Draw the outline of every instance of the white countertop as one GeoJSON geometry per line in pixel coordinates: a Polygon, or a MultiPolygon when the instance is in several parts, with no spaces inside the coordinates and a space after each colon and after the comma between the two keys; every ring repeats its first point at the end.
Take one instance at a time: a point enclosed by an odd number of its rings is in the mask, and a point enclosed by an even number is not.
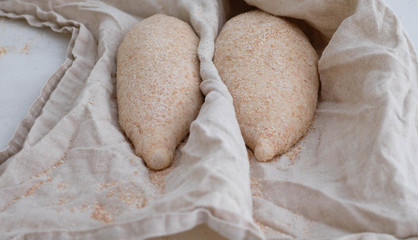
{"type": "Polygon", "coordinates": [[[30,107],[39,95],[43,86],[51,76],[64,61],[71,35],[55,33],[48,29],[42,29],[31,27],[25,22],[0,18],[0,87],[1,91],[0,98],[0,151],[6,149],[8,142],[13,135],[19,124],[24,118],[30,107]]]}
{"type": "MultiPolygon", "coordinates": [[[[41,90],[43,85],[56,70],[64,61],[68,45],[70,38],[70,34],[61,34],[55,33],[47,29],[39,29],[28,26],[25,22],[0,18],[0,87],[1,91],[0,98],[0,151],[5,149],[10,139],[32,104],[38,96],[41,90]]],[[[418,0],[385,0],[402,22],[416,49],[418,49],[418,29],[416,25],[418,22],[418,0]]]]}

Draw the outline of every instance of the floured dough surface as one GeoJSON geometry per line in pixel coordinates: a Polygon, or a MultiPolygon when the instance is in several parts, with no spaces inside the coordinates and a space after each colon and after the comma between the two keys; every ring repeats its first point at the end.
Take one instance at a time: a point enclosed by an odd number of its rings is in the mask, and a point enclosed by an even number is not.
{"type": "Polygon", "coordinates": [[[187,136],[191,122],[196,118],[203,101],[203,97],[199,88],[200,80],[197,50],[199,39],[191,27],[186,23],[176,18],[158,14],[137,23],[125,37],[119,48],[117,59],[117,96],[119,115],[119,121],[122,129],[127,135],[134,145],[136,154],[142,158],[150,169],[162,169],[168,166],[172,161],[174,152],[178,144],[187,136]]]}
{"type": "Polygon", "coordinates": [[[284,153],[302,137],[309,127],[313,118],[317,103],[319,83],[317,68],[318,56],[305,35],[297,28],[281,18],[256,10],[239,15],[229,20],[223,28],[216,41],[214,61],[221,77],[227,86],[233,98],[238,121],[247,146],[254,150],[256,159],[260,161],[269,161],[276,155],[284,153]]]}

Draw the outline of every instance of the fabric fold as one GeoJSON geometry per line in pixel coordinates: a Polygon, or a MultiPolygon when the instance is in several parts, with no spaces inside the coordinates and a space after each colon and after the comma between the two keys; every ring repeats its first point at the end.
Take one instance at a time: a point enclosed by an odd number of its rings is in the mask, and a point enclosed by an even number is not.
{"type": "MultiPolygon", "coordinates": [[[[296,238],[336,238],[352,234],[360,234],[367,238],[379,238],[377,233],[385,233],[397,238],[416,237],[417,213],[416,204],[418,193],[416,189],[418,172],[417,157],[417,128],[413,120],[418,106],[416,53],[410,49],[410,42],[397,18],[382,1],[325,1],[319,4],[308,1],[300,1],[296,4],[289,4],[285,1],[249,1],[249,3],[273,14],[304,20],[329,38],[318,64],[321,85],[320,98],[315,121],[307,135],[287,154],[267,165],[255,163],[251,165],[252,177],[257,180],[264,201],[270,203],[260,209],[256,207],[255,216],[261,216],[259,220],[268,225],[264,212],[278,211],[284,208],[302,216],[311,222],[309,231],[292,231],[292,236],[296,238]]],[[[269,240],[284,229],[278,227],[273,234],[270,227],[270,233],[266,235],[269,240]]],[[[295,225],[303,225],[305,221],[300,220],[295,225]]],[[[353,239],[361,238],[360,235],[352,235],[353,239]]],[[[282,215],[281,221],[286,221],[286,215],[282,215]]]]}

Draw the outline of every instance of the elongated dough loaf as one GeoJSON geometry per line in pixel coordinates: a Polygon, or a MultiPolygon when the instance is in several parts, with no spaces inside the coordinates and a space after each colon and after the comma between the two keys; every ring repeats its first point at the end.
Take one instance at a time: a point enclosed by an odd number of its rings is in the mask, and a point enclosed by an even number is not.
{"type": "Polygon", "coordinates": [[[203,98],[199,86],[200,82],[199,65],[197,50],[199,40],[191,27],[186,23],[176,18],[159,14],[148,18],[136,24],[125,37],[119,48],[117,59],[117,97],[120,126],[132,142],[135,148],[135,153],[143,159],[149,168],[156,170],[163,169],[171,164],[174,152],[179,143],[187,136],[191,122],[195,119],[203,102],[203,98]]]}
{"type": "Polygon", "coordinates": [[[318,56],[305,35],[298,29],[281,18],[256,10],[239,15],[233,18],[226,23],[216,41],[214,62],[222,79],[228,88],[234,100],[234,105],[243,137],[248,147],[254,150],[256,159],[260,161],[267,161],[272,159],[275,155],[284,153],[302,137],[310,125],[316,108],[319,83],[317,68],[318,56]]]}

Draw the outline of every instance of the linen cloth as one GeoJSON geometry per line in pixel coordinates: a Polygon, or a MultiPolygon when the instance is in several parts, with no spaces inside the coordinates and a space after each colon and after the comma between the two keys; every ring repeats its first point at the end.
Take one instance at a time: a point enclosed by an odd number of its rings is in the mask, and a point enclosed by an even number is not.
{"type": "Polygon", "coordinates": [[[291,18],[304,29],[321,56],[318,65],[321,87],[316,117],[308,133],[286,154],[275,158],[272,162],[260,163],[255,160],[251,151],[246,149],[235,115],[231,97],[221,80],[212,61],[216,37],[238,1],[192,0],[165,1],[161,0],[117,1],[7,0],[0,2],[0,16],[27,21],[30,25],[72,34],[66,60],[48,81],[6,149],[0,155],[0,239],[144,239],[186,231],[203,223],[228,239],[379,239],[418,238],[418,66],[416,54],[397,17],[379,0],[328,0],[324,1],[248,0],[248,4],[273,14],[291,18]],[[180,18],[191,25],[200,38],[198,53],[200,61],[201,87],[205,101],[196,120],[191,124],[189,136],[176,152],[175,161],[170,168],[157,172],[148,170],[140,158],[135,155],[131,144],[119,128],[115,92],[116,54],[119,45],[127,31],[137,22],[156,13],[163,13],[180,18]]]}

